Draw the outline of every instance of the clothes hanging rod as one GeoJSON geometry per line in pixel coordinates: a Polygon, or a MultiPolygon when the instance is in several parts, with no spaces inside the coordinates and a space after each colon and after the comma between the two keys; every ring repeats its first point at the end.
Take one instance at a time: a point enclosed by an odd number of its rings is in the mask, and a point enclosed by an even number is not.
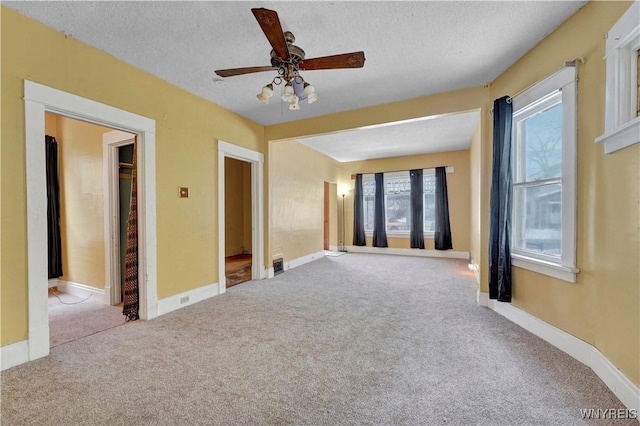
{"type": "Polygon", "coordinates": [[[127,168],[133,169],[134,167],[135,166],[131,163],[120,162],[118,167],[127,168]]]}

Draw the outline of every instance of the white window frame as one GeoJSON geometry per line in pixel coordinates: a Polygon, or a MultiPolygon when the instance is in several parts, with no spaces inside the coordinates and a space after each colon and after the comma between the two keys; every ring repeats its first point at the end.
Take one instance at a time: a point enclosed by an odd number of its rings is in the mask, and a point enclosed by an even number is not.
{"type": "Polygon", "coordinates": [[[542,99],[559,90],[561,91],[563,109],[562,180],[562,209],[561,254],[559,258],[548,256],[538,256],[530,252],[514,248],[513,240],[515,237],[512,233],[512,244],[511,257],[512,265],[566,281],[575,282],[576,276],[579,271],[576,267],[576,221],[577,129],[576,112],[577,108],[576,89],[576,69],[572,66],[567,66],[541,81],[512,99],[514,123],[514,153],[516,140],[515,127],[516,118],[542,99]]]}
{"type": "Polygon", "coordinates": [[[640,22],[638,18],[640,14],[640,2],[635,1],[610,30],[607,34],[605,58],[606,65],[605,133],[594,140],[597,143],[604,142],[604,151],[608,154],[640,142],[640,119],[637,115],[637,68],[638,56],[637,52],[640,48],[640,22]]]}

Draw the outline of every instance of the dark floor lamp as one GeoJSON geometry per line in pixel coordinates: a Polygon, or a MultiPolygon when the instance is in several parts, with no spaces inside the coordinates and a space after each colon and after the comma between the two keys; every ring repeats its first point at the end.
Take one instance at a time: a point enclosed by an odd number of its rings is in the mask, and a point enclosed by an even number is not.
{"type": "Polygon", "coordinates": [[[339,251],[344,252],[346,252],[345,237],[345,198],[346,192],[343,188],[341,191],[342,201],[342,217],[341,221],[342,225],[342,236],[341,243],[339,246],[339,251]]]}

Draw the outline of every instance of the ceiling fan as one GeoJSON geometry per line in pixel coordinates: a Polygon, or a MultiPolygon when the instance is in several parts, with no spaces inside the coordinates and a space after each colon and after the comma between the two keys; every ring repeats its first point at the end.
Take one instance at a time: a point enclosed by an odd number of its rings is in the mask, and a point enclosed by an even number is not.
{"type": "Polygon", "coordinates": [[[252,8],[251,10],[272,47],[271,54],[271,66],[263,66],[216,70],[216,74],[221,77],[228,77],[252,73],[277,70],[278,74],[271,83],[264,86],[257,98],[266,104],[273,93],[273,84],[278,85],[285,82],[282,99],[291,104],[288,109],[295,110],[299,109],[298,101],[307,99],[309,103],[315,102],[318,96],[314,88],[299,75],[299,71],[352,68],[363,68],[365,59],[363,51],[306,59],[304,50],[294,44],[295,36],[289,31],[283,32],[278,15],[275,11],[263,8],[252,8]]]}

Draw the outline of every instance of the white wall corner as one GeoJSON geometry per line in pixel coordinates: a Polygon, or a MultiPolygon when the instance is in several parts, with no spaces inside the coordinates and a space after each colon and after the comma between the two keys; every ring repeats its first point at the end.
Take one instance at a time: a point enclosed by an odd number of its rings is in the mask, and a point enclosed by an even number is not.
{"type": "Polygon", "coordinates": [[[19,342],[0,347],[0,367],[2,371],[27,362],[29,361],[29,351],[28,340],[24,340],[19,342]]]}
{"type": "Polygon", "coordinates": [[[220,294],[220,287],[218,283],[207,285],[178,294],[164,299],[158,300],[157,311],[159,316],[163,315],[210,298],[220,294]]]}

